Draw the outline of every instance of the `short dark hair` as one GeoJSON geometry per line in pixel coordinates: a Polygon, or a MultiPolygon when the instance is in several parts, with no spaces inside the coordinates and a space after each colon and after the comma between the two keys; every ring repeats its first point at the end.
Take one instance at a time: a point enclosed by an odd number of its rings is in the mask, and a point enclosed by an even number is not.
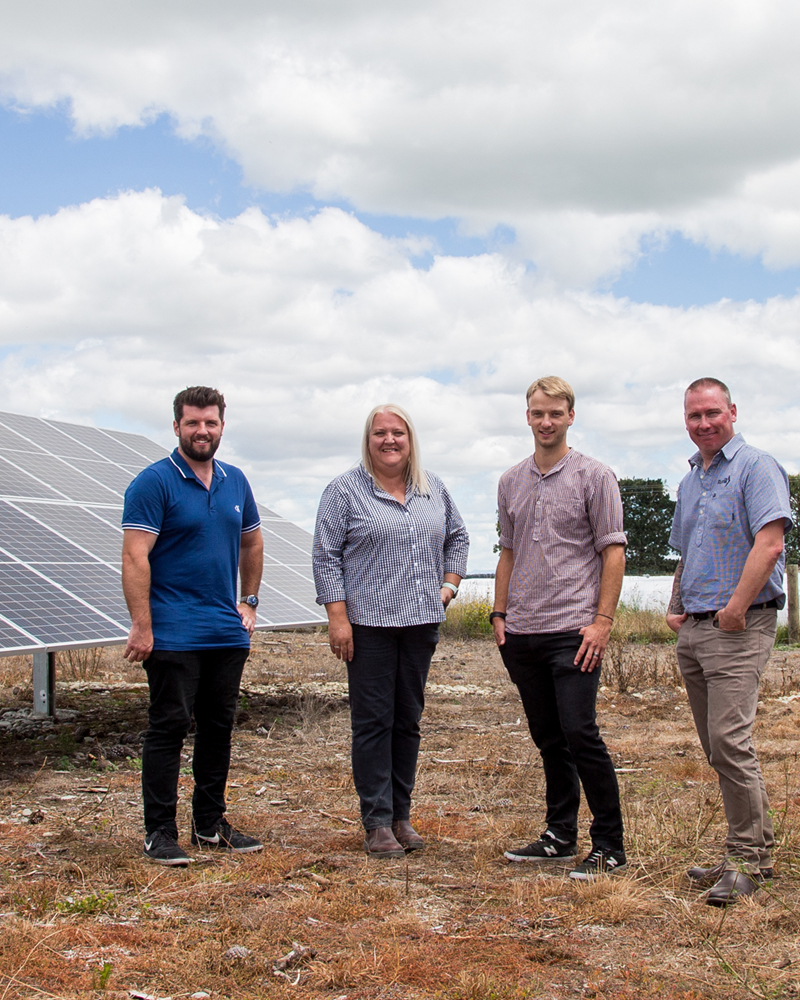
{"type": "Polygon", "coordinates": [[[729,389],[725,383],[718,379],[713,377],[701,377],[692,382],[685,391],[684,401],[689,393],[699,389],[714,387],[719,388],[725,395],[729,408],[732,404],[731,394],[729,389]]]}
{"type": "Polygon", "coordinates": [[[201,409],[211,406],[218,406],[220,421],[224,420],[225,402],[223,395],[216,389],[204,386],[192,386],[180,391],[174,398],[173,404],[174,420],[179,424],[182,418],[184,406],[193,406],[201,409]]]}

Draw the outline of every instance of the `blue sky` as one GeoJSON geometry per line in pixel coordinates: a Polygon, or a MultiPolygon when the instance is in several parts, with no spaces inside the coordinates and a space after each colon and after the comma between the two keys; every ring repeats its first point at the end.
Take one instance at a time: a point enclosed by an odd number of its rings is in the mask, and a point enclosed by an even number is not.
{"type": "MultiPolygon", "coordinates": [[[[207,139],[185,140],[178,136],[167,114],[144,126],[123,126],[106,134],[76,135],[68,107],[41,112],[19,111],[8,107],[0,108],[0,213],[11,216],[52,214],[64,205],[74,205],[130,189],[159,188],[165,196],[181,195],[193,210],[230,219],[252,205],[269,214],[306,216],[329,204],[350,211],[372,229],[384,235],[400,237],[412,236],[433,239],[437,252],[450,255],[470,255],[482,253],[513,241],[513,230],[498,226],[489,237],[461,236],[456,218],[431,220],[358,212],[348,203],[338,199],[316,200],[308,191],[272,192],[244,183],[242,167],[207,139]]],[[[424,253],[417,258],[420,267],[430,263],[430,254],[424,253]]]]}
{"type": "MultiPolygon", "coordinates": [[[[23,112],[7,107],[0,109],[0,213],[12,216],[52,214],[64,205],[75,205],[130,189],[159,188],[165,196],[182,195],[190,209],[230,219],[254,204],[270,215],[310,215],[328,203],[352,212],[372,230],[388,236],[429,238],[439,254],[468,256],[514,246],[515,234],[510,226],[497,226],[487,238],[462,234],[457,218],[430,219],[359,212],[343,200],[318,201],[308,192],[275,193],[244,183],[242,167],[206,138],[190,141],[177,137],[172,120],[166,114],[143,126],[124,126],[105,134],[77,135],[67,107],[38,112],[23,112]]],[[[713,251],[674,232],[665,240],[642,240],[642,257],[614,281],[597,283],[597,287],[634,302],[681,307],[704,305],[723,299],[764,301],[772,296],[794,296],[800,284],[800,268],[769,270],[758,256],[747,257],[725,251],[713,251]]],[[[430,266],[431,253],[423,253],[414,259],[417,266],[430,266]]]]}

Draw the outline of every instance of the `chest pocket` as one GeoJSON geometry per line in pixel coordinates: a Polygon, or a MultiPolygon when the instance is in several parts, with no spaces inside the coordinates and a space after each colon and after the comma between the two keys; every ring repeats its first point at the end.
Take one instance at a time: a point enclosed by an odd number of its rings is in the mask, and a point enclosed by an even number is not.
{"type": "Polygon", "coordinates": [[[563,538],[572,538],[582,530],[587,518],[584,502],[579,499],[569,497],[561,498],[554,497],[547,500],[546,507],[547,526],[556,535],[563,538]]]}
{"type": "Polygon", "coordinates": [[[736,525],[738,517],[738,505],[735,493],[726,489],[718,489],[709,497],[711,518],[716,528],[727,530],[736,525]]]}

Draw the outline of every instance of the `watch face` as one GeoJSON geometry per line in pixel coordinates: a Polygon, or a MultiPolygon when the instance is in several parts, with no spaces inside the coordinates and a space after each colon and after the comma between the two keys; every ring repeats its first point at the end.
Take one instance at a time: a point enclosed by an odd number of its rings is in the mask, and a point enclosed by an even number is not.
{"type": "Polygon", "coordinates": [[[259,600],[257,596],[252,595],[245,597],[243,602],[250,606],[254,608],[258,606],[259,600]]]}

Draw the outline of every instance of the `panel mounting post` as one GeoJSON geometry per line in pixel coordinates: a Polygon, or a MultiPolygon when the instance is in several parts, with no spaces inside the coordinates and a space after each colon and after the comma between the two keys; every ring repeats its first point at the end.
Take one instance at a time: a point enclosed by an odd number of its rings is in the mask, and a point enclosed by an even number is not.
{"type": "Polygon", "coordinates": [[[55,713],[55,689],[56,653],[46,651],[33,653],[33,709],[34,715],[54,717],[55,713]]]}

